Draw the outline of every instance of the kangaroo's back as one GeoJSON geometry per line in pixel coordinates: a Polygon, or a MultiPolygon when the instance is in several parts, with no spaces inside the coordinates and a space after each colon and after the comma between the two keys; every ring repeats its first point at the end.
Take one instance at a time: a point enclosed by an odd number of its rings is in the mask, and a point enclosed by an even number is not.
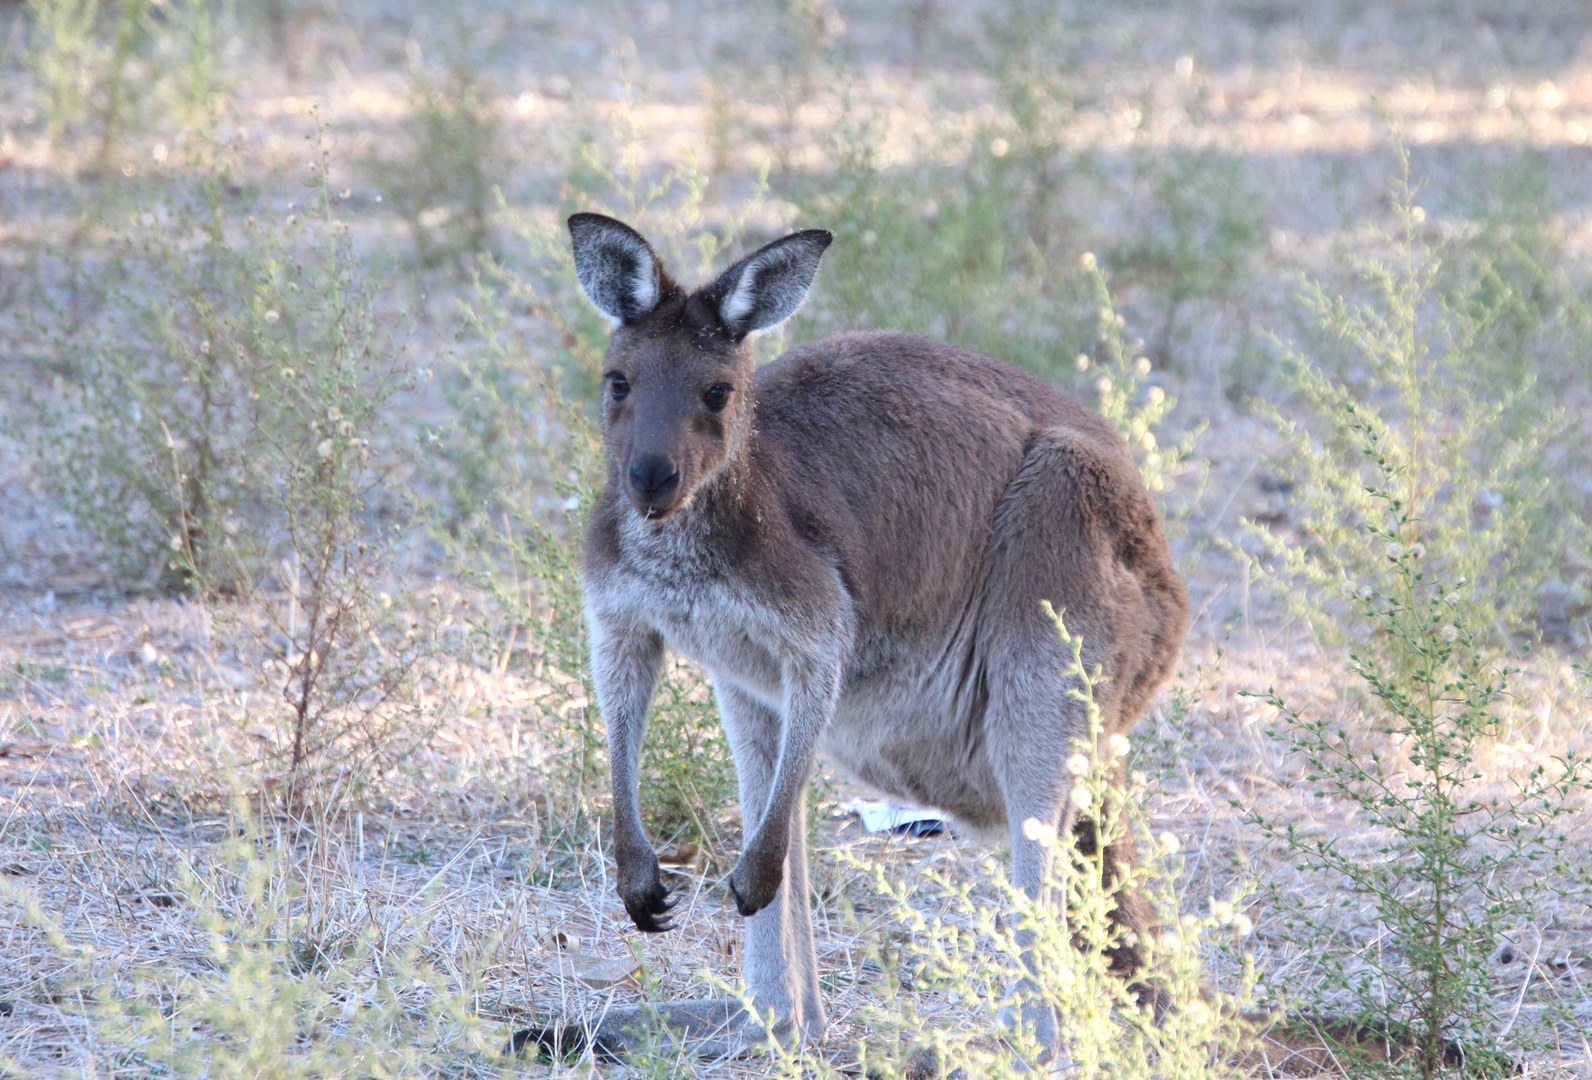
{"type": "MultiPolygon", "coordinates": [[[[1023,587],[1068,609],[1077,629],[1139,643],[1123,672],[1134,682],[1159,684],[1166,671],[1154,657],[1182,640],[1186,604],[1157,515],[1122,439],[1103,418],[1031,374],[996,358],[903,332],[864,332],[837,335],[796,347],[757,372],[756,442],[771,458],[787,509],[813,542],[831,553],[859,604],[859,632],[935,634],[990,589],[989,547],[1004,506],[1022,505],[1024,546],[1090,554],[1095,559],[1056,559],[1054,582],[1024,581],[1023,587]],[[1037,451],[1046,454],[1045,469],[1063,477],[1050,506],[1012,503],[1012,489],[1037,451]]],[[[1122,647],[1102,642],[1101,657],[1122,647]]]]}

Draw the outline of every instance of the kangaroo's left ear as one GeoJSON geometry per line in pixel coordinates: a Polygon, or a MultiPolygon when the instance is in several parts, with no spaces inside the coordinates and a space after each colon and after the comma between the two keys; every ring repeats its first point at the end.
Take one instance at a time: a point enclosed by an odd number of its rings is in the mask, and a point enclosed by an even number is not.
{"type": "Polygon", "coordinates": [[[751,333],[778,325],[796,312],[804,301],[814,278],[822,255],[834,238],[828,230],[812,229],[795,233],[767,245],[733,265],[702,293],[715,306],[721,320],[734,339],[739,341],[751,333]]]}

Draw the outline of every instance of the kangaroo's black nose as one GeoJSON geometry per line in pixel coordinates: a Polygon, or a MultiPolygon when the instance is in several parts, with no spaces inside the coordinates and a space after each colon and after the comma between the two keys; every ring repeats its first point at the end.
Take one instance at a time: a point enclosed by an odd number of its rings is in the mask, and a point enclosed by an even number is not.
{"type": "Polygon", "coordinates": [[[649,455],[638,460],[629,470],[629,479],[638,494],[648,501],[655,503],[665,501],[678,485],[679,477],[678,469],[671,460],[660,455],[649,455]]]}

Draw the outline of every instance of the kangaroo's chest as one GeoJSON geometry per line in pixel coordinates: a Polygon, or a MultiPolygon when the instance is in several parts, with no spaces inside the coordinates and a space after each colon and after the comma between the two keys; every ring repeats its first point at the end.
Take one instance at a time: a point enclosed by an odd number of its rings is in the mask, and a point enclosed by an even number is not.
{"type": "Polygon", "coordinates": [[[633,569],[625,575],[624,599],[637,621],[659,632],[673,649],[703,666],[716,678],[727,679],[777,707],[781,695],[780,626],[778,615],[735,582],[695,575],[675,577],[633,569]]]}

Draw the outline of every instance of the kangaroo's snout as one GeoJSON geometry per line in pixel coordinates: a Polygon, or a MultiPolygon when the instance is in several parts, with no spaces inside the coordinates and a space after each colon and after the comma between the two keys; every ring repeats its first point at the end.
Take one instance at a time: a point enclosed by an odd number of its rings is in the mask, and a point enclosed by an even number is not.
{"type": "Polygon", "coordinates": [[[680,472],[674,461],[664,455],[650,454],[640,458],[629,467],[628,476],[633,496],[641,509],[647,511],[667,511],[672,505],[679,490],[680,472]]]}

